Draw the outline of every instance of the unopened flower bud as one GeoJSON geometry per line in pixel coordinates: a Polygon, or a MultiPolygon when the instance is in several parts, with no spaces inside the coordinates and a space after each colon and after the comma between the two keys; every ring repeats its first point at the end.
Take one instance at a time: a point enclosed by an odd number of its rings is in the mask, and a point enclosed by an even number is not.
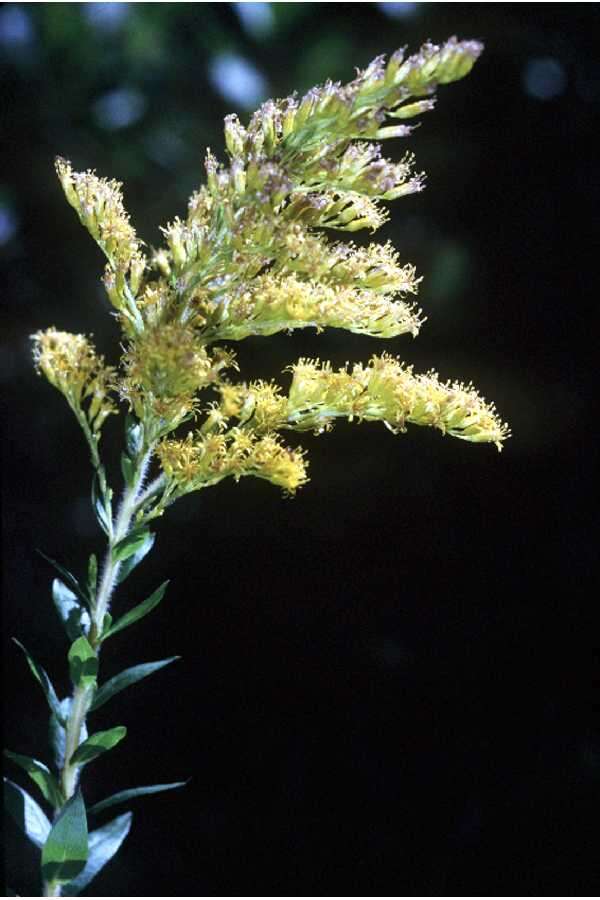
{"type": "Polygon", "coordinates": [[[244,153],[244,144],[247,136],[247,132],[242,126],[237,116],[232,114],[225,117],[225,125],[224,129],[226,146],[232,157],[241,157],[244,153]]]}

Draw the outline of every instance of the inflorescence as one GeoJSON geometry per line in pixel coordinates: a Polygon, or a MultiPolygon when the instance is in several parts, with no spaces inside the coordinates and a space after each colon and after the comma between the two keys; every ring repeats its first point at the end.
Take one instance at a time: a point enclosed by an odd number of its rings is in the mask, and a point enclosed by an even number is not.
{"type": "Polygon", "coordinates": [[[418,333],[424,318],[413,302],[420,280],[389,243],[361,246],[328,237],[329,232],[376,231],[387,219],[386,202],[422,190],[425,176],[415,172],[411,153],[394,163],[381,155],[381,141],[411,135],[409,120],[432,109],[436,87],[466,76],[481,52],[481,43],[452,39],[440,47],[428,44],[408,59],[399,50],[387,61],[379,56],[348,85],[328,82],[302,96],[264,103],[245,128],[233,114],[224,120],[228,164],[220,164],[209,150],[205,159],[206,183],[190,199],[187,216],[163,227],[164,246],[147,255],[124,208],[120,183],[97,177],[93,172],[76,172],[61,158],[55,164],[66,197],[107,258],[103,282],[126,341],[119,372],[106,366],[87,337],[50,330],[34,335],[36,366],[65,396],[96,447],[103,421],[116,410],[115,399],[120,397],[139,420],[164,474],[165,502],[228,477],[251,475],[269,480],[291,494],[307,481],[305,452],[282,445],[279,433],[287,430],[325,432],[336,420],[381,421],[394,432],[403,432],[408,424],[426,425],[463,440],[494,443],[500,449],[510,430],[471,385],[440,380],[433,371],[421,376],[387,353],[335,371],[329,363],[302,359],[290,367],[291,383],[287,394],[276,383],[230,381],[224,373],[237,369],[233,352],[218,343],[306,328],[338,328],[379,338],[418,333]],[[182,424],[205,413],[198,428],[182,438],[173,433],[182,424]],[[203,407],[199,394],[208,388],[216,399],[203,407]]]}

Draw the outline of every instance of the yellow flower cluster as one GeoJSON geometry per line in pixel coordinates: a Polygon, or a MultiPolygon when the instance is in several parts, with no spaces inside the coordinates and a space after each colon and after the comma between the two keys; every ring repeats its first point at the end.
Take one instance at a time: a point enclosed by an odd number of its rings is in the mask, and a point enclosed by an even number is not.
{"type": "Polygon", "coordinates": [[[317,434],[330,430],[335,419],[342,417],[351,420],[381,421],[393,432],[406,431],[406,424],[435,427],[444,433],[473,442],[494,442],[500,451],[503,442],[510,434],[508,426],[500,421],[492,404],[488,404],[471,385],[440,380],[436,373],[416,374],[392,356],[385,354],[373,356],[367,365],[357,364],[334,371],[330,363],[304,359],[290,367],[292,379],[288,395],[284,395],[278,385],[261,381],[252,382],[248,385],[221,385],[220,427],[231,417],[238,418],[239,426],[258,434],[280,430],[312,431],[317,434]]]}
{"type": "Polygon", "coordinates": [[[422,190],[422,175],[414,175],[412,171],[414,156],[407,153],[399,164],[381,157],[381,148],[379,144],[365,142],[351,143],[338,158],[317,157],[313,163],[304,168],[302,179],[305,186],[311,190],[330,190],[342,192],[355,192],[369,196],[389,200],[422,190]]]}
{"type": "MultiPolygon", "coordinates": [[[[387,63],[379,56],[348,85],[329,83],[311,90],[298,101],[293,97],[264,103],[245,128],[234,115],[226,117],[225,137],[230,163],[222,166],[209,151],[206,157],[206,183],[190,200],[187,222],[177,218],[163,230],[167,245],[155,252],[149,266],[123,204],[120,183],[99,178],[92,172],[74,172],[68,162],[59,158],[55,166],[68,200],[110,260],[103,279],[110,300],[118,310],[127,338],[137,337],[148,326],[164,325],[174,319],[193,323],[205,340],[240,339],[252,334],[268,334],[314,324],[320,329],[329,325],[384,337],[417,332],[419,319],[401,303],[375,302],[367,292],[375,269],[381,274],[383,268],[371,260],[377,250],[359,252],[351,245],[327,245],[323,228],[353,232],[365,228],[374,231],[387,220],[387,211],[380,203],[422,189],[423,176],[414,174],[412,154],[395,163],[382,157],[379,144],[368,142],[410,134],[409,125],[384,125],[387,119],[408,119],[432,109],[432,99],[414,99],[431,95],[439,84],[461,78],[469,71],[482,49],[477,42],[452,39],[440,47],[427,44],[417,54],[405,59],[401,51],[392,55],[387,63]],[[349,288],[335,297],[312,284],[302,288],[273,278],[281,274],[296,274],[302,280],[349,288]],[[268,321],[251,318],[260,306],[268,321]],[[247,309],[248,322],[236,321],[247,309]]],[[[414,292],[418,282],[414,273],[391,262],[391,251],[381,251],[394,292],[414,292]]]]}
{"type": "Polygon", "coordinates": [[[97,354],[89,339],[85,336],[58,331],[53,327],[32,336],[34,344],[34,360],[38,373],[43,373],[50,383],[63,394],[78,417],[84,415],[94,435],[99,435],[102,426],[109,414],[118,412],[109,395],[109,391],[113,380],[114,370],[104,364],[103,358],[97,354]],[[85,400],[89,401],[85,411],[82,405],[85,400]]]}
{"type": "Polygon", "coordinates": [[[446,434],[471,442],[494,442],[499,450],[510,433],[508,426],[499,420],[493,404],[488,404],[471,385],[440,380],[436,373],[414,374],[412,368],[403,366],[395,357],[385,354],[373,356],[367,366],[359,364],[336,371],[327,363],[302,359],[291,368],[293,375],[288,397],[287,426],[299,430],[321,430],[337,417],[357,418],[361,420],[382,420],[392,431],[404,431],[407,423],[434,427],[446,434]]]}
{"type": "Polygon", "coordinates": [[[172,489],[177,496],[212,485],[231,475],[238,481],[241,477],[251,475],[266,480],[284,489],[286,493],[291,495],[308,480],[306,472],[307,466],[302,449],[291,449],[281,444],[276,435],[270,434],[258,436],[251,431],[234,428],[226,433],[214,433],[206,435],[189,433],[184,440],[165,439],[158,445],[157,452],[163,470],[172,484],[172,489]]]}
{"type": "MultiPolygon", "coordinates": [[[[307,248],[311,243],[310,229],[333,229],[352,232],[365,228],[375,231],[387,220],[387,211],[380,203],[423,189],[423,176],[413,174],[413,156],[409,154],[398,164],[382,158],[379,145],[355,139],[368,138],[383,139],[407,135],[412,130],[406,125],[383,126],[387,117],[404,120],[432,109],[433,100],[406,101],[433,93],[437,85],[465,76],[483,48],[476,42],[451,40],[441,47],[428,44],[417,54],[405,60],[401,52],[394,54],[386,65],[380,56],[349,85],[328,84],[311,90],[299,101],[292,97],[263,104],[245,128],[234,115],[225,120],[225,140],[230,159],[228,166],[220,165],[209,151],[206,160],[207,183],[190,201],[187,224],[177,220],[165,229],[167,248],[160,252],[162,274],[174,271],[181,286],[177,303],[185,302],[196,312],[197,327],[206,326],[209,339],[241,339],[249,334],[274,332],[229,329],[226,314],[212,318],[211,311],[228,309],[232,300],[253,293],[256,277],[268,270],[278,272],[290,254],[288,245],[297,243],[297,228],[304,232],[307,248]],[[214,323],[226,326],[222,333],[214,323]]],[[[304,252],[305,272],[316,268],[304,252]]],[[[289,269],[301,273],[300,262],[289,269]]]]}
{"type": "MultiPolygon", "coordinates": [[[[250,335],[269,335],[282,331],[313,326],[319,331],[327,327],[342,328],[352,332],[387,338],[406,333],[416,335],[421,324],[420,311],[400,300],[393,300],[385,292],[314,281],[303,281],[294,274],[280,275],[269,274],[256,277],[248,288],[231,294],[227,302],[211,306],[206,333],[207,339],[228,339],[239,340],[250,335]]],[[[365,265],[365,280],[368,281],[369,271],[365,265]]],[[[407,280],[409,288],[414,286],[407,280]]]]}
{"type": "Polygon", "coordinates": [[[293,225],[288,231],[286,238],[286,251],[281,253],[272,270],[278,273],[294,273],[303,280],[318,281],[324,284],[352,287],[358,290],[394,295],[416,294],[421,279],[416,277],[415,267],[409,264],[401,266],[397,252],[389,241],[385,244],[372,243],[364,247],[358,247],[351,243],[329,242],[320,234],[309,230],[299,225],[293,225]]]}
{"type": "Polygon", "coordinates": [[[120,182],[97,177],[93,171],[74,172],[68,161],[58,157],[55,163],[58,176],[68,201],[77,212],[83,224],[101,247],[109,259],[129,262],[134,254],[138,253],[139,245],[135,231],[124,208],[120,182]]]}
{"type": "Polygon", "coordinates": [[[141,245],[124,207],[120,182],[97,177],[93,171],[74,172],[68,161],[58,157],[55,162],[56,170],[67,200],[76,211],[81,221],[106,255],[108,261],[103,280],[107,294],[112,304],[121,311],[126,331],[128,323],[140,325],[140,320],[134,300],[139,291],[146,266],[146,260],[141,251],[141,245]]]}
{"type": "Polygon", "coordinates": [[[120,384],[121,395],[128,401],[140,418],[145,419],[150,411],[161,418],[171,431],[197,406],[196,393],[209,386],[217,386],[221,371],[227,367],[236,367],[233,354],[221,348],[208,352],[199,336],[192,327],[177,322],[145,329],[128,347],[122,360],[126,373],[120,384]]]}
{"type": "Polygon", "coordinates": [[[369,196],[350,190],[342,191],[324,190],[319,193],[297,193],[291,200],[285,214],[287,218],[310,227],[328,228],[343,231],[354,232],[364,229],[374,232],[387,222],[389,217],[388,211],[369,196]]]}
{"type": "Polygon", "coordinates": [[[231,121],[226,124],[226,143],[232,156],[262,152],[271,155],[280,146],[284,155],[301,157],[319,146],[325,155],[332,143],[355,138],[381,139],[406,135],[406,126],[382,126],[387,116],[403,120],[425,112],[432,107],[429,101],[406,104],[409,99],[431,95],[438,85],[458,80],[468,74],[483,48],[477,41],[462,41],[452,38],[441,46],[426,43],[416,55],[405,58],[402,49],[393,54],[386,65],[383,56],[378,57],[350,83],[344,86],[331,82],[307,92],[299,101],[291,97],[276,103],[269,101],[255,115],[247,131],[231,121]]]}
{"type": "MultiPolygon", "coordinates": [[[[431,426],[463,440],[494,443],[500,449],[510,430],[471,385],[441,381],[433,371],[420,376],[388,354],[336,371],[327,363],[302,359],[293,367],[288,396],[274,382],[226,383],[222,369],[235,366],[233,355],[215,343],[309,327],[342,329],[383,339],[418,333],[424,318],[407,297],[417,293],[420,280],[411,265],[402,264],[390,243],[362,246],[328,239],[331,231],[377,230],[387,219],[386,202],[422,190],[425,176],[416,173],[412,153],[395,162],[383,157],[379,141],[411,134],[407,120],[431,110],[436,87],[467,75],[483,48],[478,42],[452,39],[441,46],[427,44],[407,59],[400,50],[388,59],[379,56],[349,84],[327,82],[302,96],[264,103],[245,128],[235,115],[224,120],[228,162],[221,165],[209,150],[205,158],[206,182],[190,199],[186,220],[176,218],[162,230],[165,242],[147,262],[123,204],[120,183],[99,178],[92,172],[74,173],[69,163],[59,158],[55,166],[68,200],[109,259],[103,282],[127,338],[117,390],[141,422],[148,447],[156,444],[170,499],[230,476],[257,475],[293,492],[307,480],[304,454],[279,444],[277,431],[328,431],[336,418],[383,421],[392,431],[403,431],[408,423],[431,426]],[[219,400],[208,404],[198,431],[182,440],[168,438],[178,426],[198,413],[200,390],[213,387],[219,400]]],[[[51,331],[35,336],[37,365],[76,407],[90,395],[95,428],[113,408],[106,394],[110,374],[84,337],[51,331]]]]}

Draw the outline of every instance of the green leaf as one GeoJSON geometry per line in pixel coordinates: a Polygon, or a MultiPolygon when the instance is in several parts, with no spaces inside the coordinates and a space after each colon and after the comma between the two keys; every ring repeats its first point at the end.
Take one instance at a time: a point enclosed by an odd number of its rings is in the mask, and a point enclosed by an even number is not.
{"type": "Polygon", "coordinates": [[[84,589],[81,585],[76,577],[67,569],[55,560],[51,558],[42,551],[38,549],[37,552],[49,563],[56,569],[62,577],[66,585],[88,606],[89,599],[84,589]]]}
{"type": "Polygon", "coordinates": [[[98,732],[92,735],[80,745],[71,757],[70,761],[71,765],[77,765],[81,766],[86,764],[98,756],[114,747],[126,736],[127,730],[124,726],[117,726],[109,730],[98,732]]]}
{"type": "Polygon", "coordinates": [[[116,854],[130,830],[132,819],[132,812],[127,812],[98,829],[90,832],[88,841],[89,849],[88,859],[84,868],[78,876],[62,888],[62,896],[76,896],[85,888],[112,857],[116,854]]]}
{"type": "Polygon", "coordinates": [[[80,599],[86,606],[89,606],[89,599],[85,591],[79,583],[75,576],[60,564],[48,556],[40,550],[36,551],[59,572],[64,582],[80,599]]]}
{"type": "Polygon", "coordinates": [[[85,636],[81,636],[72,644],[68,654],[69,666],[71,679],[74,686],[90,687],[96,684],[98,669],[98,659],[96,654],[90,645],[85,636]]]}
{"type": "Polygon", "coordinates": [[[104,498],[101,491],[100,484],[100,480],[97,472],[95,472],[92,481],[92,490],[91,494],[92,506],[96,514],[97,520],[105,534],[110,537],[112,529],[112,512],[110,500],[104,498]]]}
{"type": "Polygon", "coordinates": [[[55,808],[60,808],[64,802],[64,798],[57,782],[54,776],[44,764],[30,757],[4,750],[6,757],[25,770],[32,780],[40,789],[45,799],[55,808]]]}
{"type": "Polygon", "coordinates": [[[140,455],[143,448],[144,436],[144,430],[143,423],[139,422],[128,412],[125,422],[126,446],[128,454],[134,458],[140,455]]]}
{"type": "Polygon", "coordinates": [[[159,661],[136,665],[121,672],[100,686],[90,707],[90,711],[96,710],[106,703],[110,698],[127,687],[137,682],[159,670],[174,661],[180,658],[179,656],[173,656],[159,661]]]}
{"type": "Polygon", "coordinates": [[[122,563],[117,578],[117,584],[122,583],[139,563],[142,561],[152,548],[155,541],[155,533],[148,532],[144,543],[130,556],[122,563]]]}
{"type": "Polygon", "coordinates": [[[112,551],[113,562],[120,562],[126,560],[139,550],[145,543],[150,533],[145,526],[141,526],[134,529],[124,538],[115,545],[112,551]]]}
{"type": "Polygon", "coordinates": [[[71,881],[84,869],[88,856],[88,832],[85,805],[79,788],[61,810],[52,827],[42,851],[42,873],[44,880],[61,884],[71,881]]]}
{"type": "Polygon", "coordinates": [[[131,625],[146,615],[159,604],[163,597],[169,582],[165,581],[153,594],[140,604],[130,610],[113,624],[103,636],[103,640],[112,635],[131,625]]]}
{"type": "Polygon", "coordinates": [[[50,822],[38,804],[31,798],[27,792],[7,778],[4,778],[4,792],[5,808],[30,841],[40,848],[44,845],[51,828],[50,822]]]}
{"type": "Polygon", "coordinates": [[[148,795],[161,792],[176,789],[185,786],[187,782],[181,781],[173,783],[153,785],[123,790],[110,796],[104,800],[99,802],[89,809],[89,814],[97,814],[109,807],[121,803],[138,796],[148,795]]]}
{"type": "Polygon", "coordinates": [[[122,452],[121,457],[121,470],[125,483],[130,487],[133,483],[135,478],[136,466],[133,460],[126,454],[122,452]]]}
{"type": "Polygon", "coordinates": [[[83,607],[74,593],[59,579],[53,579],[52,593],[55,606],[67,634],[72,641],[87,633],[91,624],[89,614],[83,607]]]}
{"type": "Polygon", "coordinates": [[[13,641],[18,645],[25,655],[29,666],[35,678],[41,685],[51,710],[64,726],[64,723],[58,698],[51,682],[45,670],[40,665],[35,662],[27,650],[17,639],[13,637],[13,641]]]}
{"type": "Polygon", "coordinates": [[[102,627],[102,632],[101,636],[103,640],[105,636],[106,636],[111,627],[113,619],[111,614],[107,612],[104,617],[102,627]]]}
{"type": "Polygon", "coordinates": [[[95,598],[97,586],[98,564],[96,555],[92,553],[89,558],[88,567],[88,593],[91,598],[95,598]]]}

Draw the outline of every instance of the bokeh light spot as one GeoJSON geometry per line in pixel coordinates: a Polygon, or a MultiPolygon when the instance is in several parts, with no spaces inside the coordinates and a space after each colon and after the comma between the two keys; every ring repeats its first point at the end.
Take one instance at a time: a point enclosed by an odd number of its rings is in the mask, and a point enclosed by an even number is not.
{"type": "Polygon", "coordinates": [[[119,30],[128,17],[130,4],[126,2],[91,2],[83,5],[83,14],[88,23],[99,31],[108,32],[114,32],[119,30]]]}
{"type": "Polygon", "coordinates": [[[270,33],[273,29],[275,22],[270,2],[237,2],[233,4],[236,12],[245,30],[254,37],[261,37],[270,33]]]}
{"type": "Polygon", "coordinates": [[[141,119],[147,106],[146,99],[138,90],[129,88],[118,88],[101,96],[94,104],[93,109],[94,116],[98,124],[106,130],[116,130],[130,126],[141,119]]]}
{"type": "Polygon", "coordinates": [[[267,81],[258,69],[246,59],[237,54],[229,53],[224,53],[215,57],[210,64],[209,75],[212,84],[226,100],[233,102],[246,109],[250,109],[267,98],[268,92],[267,81]]]}
{"type": "Polygon", "coordinates": [[[0,207],[0,245],[5,245],[15,236],[18,230],[18,221],[12,209],[3,204],[0,207]]]}
{"type": "Polygon", "coordinates": [[[410,18],[415,15],[418,11],[419,4],[416,2],[380,2],[376,4],[380,11],[391,18],[401,19],[410,18]]]}
{"type": "Polygon", "coordinates": [[[33,29],[29,15],[19,4],[7,4],[0,11],[0,44],[7,47],[25,46],[31,43],[33,39],[33,29]]]}
{"type": "Polygon", "coordinates": [[[529,96],[542,101],[551,100],[563,94],[567,85],[567,76],[564,68],[560,62],[554,58],[549,57],[529,60],[523,72],[523,86],[525,91],[529,96]]]}

